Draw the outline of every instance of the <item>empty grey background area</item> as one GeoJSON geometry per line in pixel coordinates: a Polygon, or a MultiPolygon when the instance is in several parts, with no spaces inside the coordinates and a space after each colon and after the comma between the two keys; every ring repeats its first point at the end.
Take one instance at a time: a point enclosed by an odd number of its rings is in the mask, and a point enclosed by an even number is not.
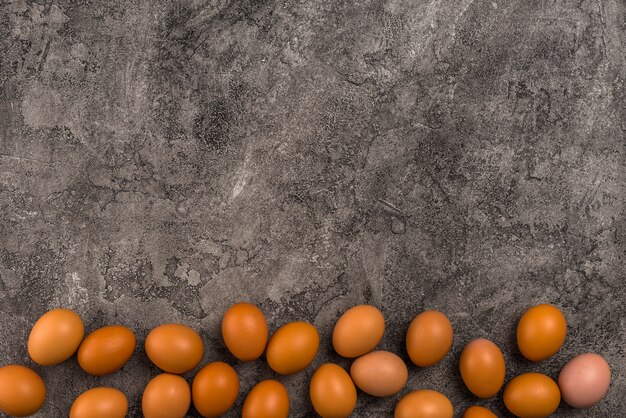
{"type": "Polygon", "coordinates": [[[579,412],[562,404],[556,417],[621,417],[626,414],[625,345],[626,160],[625,152],[626,4],[620,0],[362,0],[194,0],[166,1],[79,0],[15,1],[0,4],[0,362],[31,365],[48,382],[48,400],[37,417],[65,417],[76,395],[96,385],[116,386],[128,394],[131,417],[140,416],[141,390],[158,371],[146,358],[142,341],[151,328],[163,323],[182,322],[200,331],[206,347],[203,362],[224,360],[235,366],[241,378],[241,393],[230,417],[238,416],[245,395],[257,381],[275,376],[263,360],[240,364],[225,350],[220,333],[221,317],[230,304],[244,300],[258,304],[266,312],[271,332],[288,321],[305,320],[317,325],[322,339],[319,355],[305,372],[280,379],[289,389],[293,417],[313,417],[307,385],[315,368],[328,360],[349,368],[350,362],[334,354],[330,338],[335,321],[348,307],[365,302],[380,307],[387,321],[381,348],[397,352],[408,362],[403,340],[410,319],[425,309],[438,309],[448,314],[455,331],[454,347],[442,363],[424,370],[409,364],[409,383],[400,395],[380,400],[360,393],[354,417],[390,417],[401,395],[421,387],[439,390],[452,400],[458,418],[469,405],[481,404],[508,418],[500,396],[487,400],[476,399],[464,386],[458,372],[459,353],[469,340],[485,336],[500,345],[507,361],[507,380],[526,371],[540,371],[554,378],[568,359],[587,351],[603,354],[612,367],[613,379],[607,399],[591,409],[579,412]],[[137,353],[121,371],[99,379],[85,374],[74,358],[56,367],[37,367],[27,357],[26,342],[30,327],[48,309],[63,306],[81,314],[88,332],[107,324],[126,324],[138,334],[137,353]],[[568,318],[568,338],[558,354],[538,364],[523,360],[514,341],[517,320],[528,307],[543,302],[557,305],[568,318]]]}

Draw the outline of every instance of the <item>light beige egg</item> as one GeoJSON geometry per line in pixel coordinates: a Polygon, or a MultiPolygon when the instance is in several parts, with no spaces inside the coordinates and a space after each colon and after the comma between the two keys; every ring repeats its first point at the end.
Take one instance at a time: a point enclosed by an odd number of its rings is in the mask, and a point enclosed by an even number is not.
{"type": "Polygon", "coordinates": [[[408,370],[403,360],[395,354],[387,351],[374,351],[356,359],[353,363],[350,370],[350,374],[357,387],[363,391],[373,396],[382,397],[392,396],[400,391],[406,384],[408,377],[408,370]]]}

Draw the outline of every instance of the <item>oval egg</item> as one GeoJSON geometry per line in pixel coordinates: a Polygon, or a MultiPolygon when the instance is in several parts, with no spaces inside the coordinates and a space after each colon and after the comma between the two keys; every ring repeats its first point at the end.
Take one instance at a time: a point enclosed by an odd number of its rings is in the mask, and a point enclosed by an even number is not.
{"type": "Polygon", "coordinates": [[[384,318],[381,312],[373,306],[369,305],[359,305],[351,308],[342,315],[337,322],[333,330],[332,340],[335,351],[340,355],[344,357],[353,358],[358,357],[371,351],[376,347],[383,337],[385,326],[384,318]]]}
{"type": "Polygon", "coordinates": [[[398,403],[395,409],[394,418],[452,418],[454,413],[452,404],[446,396],[434,390],[417,390],[405,395],[398,403]]]}
{"type": "Polygon", "coordinates": [[[148,335],[145,342],[145,349],[148,356],[153,363],[161,369],[169,373],[180,374],[186,373],[196,367],[202,358],[204,349],[202,340],[198,334],[188,326],[180,324],[164,324],[153,329],[148,335]]]}
{"type": "Polygon", "coordinates": [[[363,391],[373,396],[382,397],[392,396],[400,391],[406,384],[408,377],[408,370],[403,360],[395,354],[387,351],[374,351],[356,359],[353,363],[350,370],[350,374],[357,387],[363,391]]]}
{"type": "Polygon", "coordinates": [[[49,311],[40,317],[36,322],[31,330],[28,339],[28,352],[33,361],[44,366],[59,364],[68,359],[76,352],[84,336],[84,327],[81,318],[74,312],[70,310],[61,308],[49,311]]]}
{"type": "Polygon", "coordinates": [[[242,361],[252,361],[257,359],[262,355],[267,343],[268,337],[268,328],[266,318],[261,310],[253,304],[242,302],[231,306],[224,315],[221,326],[222,330],[222,334],[225,344],[231,353],[238,359],[242,361]]]}
{"type": "Polygon", "coordinates": [[[463,381],[469,390],[475,395],[481,398],[488,398],[493,396],[498,393],[504,382],[505,376],[505,361],[502,353],[496,344],[486,339],[476,339],[467,344],[461,353],[460,362],[460,370],[463,381]]]}
{"type": "Polygon", "coordinates": [[[86,391],[79,395],[72,404],[68,418],[125,418],[128,411],[128,402],[126,396],[120,391],[116,389],[108,387],[97,387],[86,391]]]}
{"type": "Polygon", "coordinates": [[[142,397],[142,411],[145,418],[185,418],[191,402],[191,392],[188,384],[182,377],[175,375],[166,373],[162,373],[149,381],[144,390],[142,397]]]}
{"type": "Polygon", "coordinates": [[[31,415],[38,411],[43,406],[46,396],[46,390],[45,383],[39,375],[28,367],[17,365],[8,365],[0,368],[0,410],[8,415],[21,417],[31,415]]]}
{"type": "Polygon", "coordinates": [[[434,365],[444,358],[452,346],[453,342],[453,330],[450,322],[447,316],[441,312],[433,310],[429,310],[417,315],[411,322],[408,329],[406,337],[406,346],[409,357],[414,364],[421,367],[426,367],[434,365]]]}
{"type": "Polygon", "coordinates": [[[275,332],[268,343],[266,354],[266,358],[269,365],[272,369],[278,373],[287,375],[296,373],[305,369],[312,361],[316,356],[319,346],[319,335],[317,329],[312,325],[306,322],[292,322],[284,325],[275,332]]]}
{"type": "Polygon", "coordinates": [[[521,418],[542,418],[547,417],[554,413],[558,407],[560,402],[560,392],[556,383],[546,375],[538,373],[526,373],[513,378],[506,386],[503,394],[503,398],[505,405],[510,412],[521,418]]]}
{"type": "Polygon", "coordinates": [[[122,368],[128,361],[134,352],[136,344],[136,339],[134,334],[129,328],[119,325],[114,325],[97,329],[85,338],[78,349],[77,358],[80,365],[83,370],[92,375],[101,376],[112,373],[122,368]]]}
{"type": "Polygon", "coordinates": [[[204,366],[195,376],[192,385],[192,397],[193,403],[196,409],[203,417],[208,418],[218,417],[226,413],[234,404],[237,398],[239,391],[239,379],[235,370],[229,365],[223,362],[213,362],[204,366]]]}
{"type": "Polygon", "coordinates": [[[316,370],[311,379],[310,386],[310,398],[315,411],[323,418],[346,418],[350,416],[356,406],[357,394],[354,384],[349,374],[341,367],[335,364],[327,363],[322,365],[316,370]]]}
{"type": "Polygon", "coordinates": [[[480,406],[472,406],[465,411],[463,418],[499,418],[495,414],[488,409],[480,406]]]}
{"type": "Polygon", "coordinates": [[[281,383],[275,380],[265,380],[255,385],[245,398],[242,410],[242,418],[288,418],[289,414],[289,399],[287,390],[281,383]]]}
{"type": "Polygon", "coordinates": [[[538,361],[546,359],[556,353],[561,347],[566,339],[567,325],[565,317],[557,307],[547,304],[540,304],[529,309],[523,314],[518,324],[517,331],[517,342],[520,350],[523,356],[532,361],[538,361]]]}
{"type": "Polygon", "coordinates": [[[606,395],[609,389],[611,378],[611,371],[609,365],[603,357],[597,354],[591,353],[585,353],[577,356],[570,360],[562,369],[558,378],[558,384],[563,400],[570,405],[576,408],[588,408],[600,402],[606,395]]]}

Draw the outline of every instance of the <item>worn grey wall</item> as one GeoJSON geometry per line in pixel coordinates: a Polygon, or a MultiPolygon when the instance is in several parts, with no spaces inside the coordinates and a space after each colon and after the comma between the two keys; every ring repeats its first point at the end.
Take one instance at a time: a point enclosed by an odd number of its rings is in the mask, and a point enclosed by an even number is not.
{"type": "MultiPolygon", "coordinates": [[[[183,322],[200,330],[207,346],[205,360],[233,359],[220,344],[219,319],[230,303],[249,299],[266,311],[272,330],[289,320],[304,319],[316,324],[324,339],[314,365],[339,360],[328,343],[334,321],[348,306],[366,302],[381,307],[389,324],[381,346],[403,354],[403,335],[411,317],[428,307],[448,313],[456,332],[453,350],[441,364],[428,369],[411,368],[408,389],[435,388],[451,398],[458,414],[476,401],[463,386],[457,371],[459,352],[470,339],[488,336],[502,347],[508,363],[507,380],[524,370],[543,371],[554,377],[567,359],[586,350],[603,354],[613,367],[614,379],[607,400],[587,412],[561,407],[559,417],[622,417],[626,412],[625,316],[626,184],[625,146],[626,4],[620,0],[363,0],[214,0],[210,1],[16,0],[0,4],[0,363],[30,363],[24,347],[30,325],[47,309],[64,305],[82,314],[88,330],[116,322],[132,327],[142,339],[150,328],[164,322],[183,322]],[[570,324],[567,343],[557,356],[537,365],[525,362],[515,348],[514,331],[518,317],[530,305],[546,301],[561,306],[570,324]]],[[[36,368],[48,383],[49,399],[39,417],[64,417],[76,394],[101,383],[123,388],[131,400],[133,416],[138,416],[142,387],[156,371],[140,348],[125,369],[102,380],[84,375],[74,359],[58,367],[36,368]]],[[[306,388],[313,369],[281,380],[288,385],[294,417],[312,416],[306,388]]],[[[398,398],[376,399],[361,395],[355,417],[389,417],[398,398]]],[[[256,381],[272,375],[265,362],[237,365],[244,395],[256,381]]],[[[499,398],[481,403],[508,417],[499,398]]]]}

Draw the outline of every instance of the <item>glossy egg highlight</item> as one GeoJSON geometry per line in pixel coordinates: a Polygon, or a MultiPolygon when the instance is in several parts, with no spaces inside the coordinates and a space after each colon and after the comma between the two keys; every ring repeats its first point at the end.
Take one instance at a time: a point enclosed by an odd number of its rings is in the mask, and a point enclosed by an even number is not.
{"type": "Polygon", "coordinates": [[[398,403],[395,409],[394,418],[452,418],[454,413],[452,404],[446,396],[436,391],[425,389],[411,392],[403,397],[398,403]]]}
{"type": "Polygon", "coordinates": [[[192,385],[192,400],[196,409],[203,417],[208,418],[218,417],[226,413],[234,404],[237,398],[239,391],[239,379],[235,370],[229,365],[223,362],[213,362],[204,366],[195,376],[192,385]]]}
{"type": "Polygon", "coordinates": [[[266,318],[262,311],[256,306],[245,302],[241,302],[230,307],[225,314],[222,321],[222,334],[225,344],[231,353],[238,359],[245,362],[256,360],[263,354],[268,340],[268,327],[266,318]]]}
{"type": "Polygon", "coordinates": [[[126,396],[120,391],[114,388],[106,387],[98,387],[88,390],[79,395],[72,404],[68,418],[125,418],[128,411],[128,402],[126,396]]]}
{"type": "Polygon", "coordinates": [[[543,374],[537,373],[526,373],[513,378],[506,386],[503,394],[503,398],[505,405],[510,412],[521,418],[542,418],[547,417],[554,413],[558,407],[561,399],[559,389],[556,383],[549,377],[543,374]]]}
{"type": "Polygon", "coordinates": [[[242,410],[242,418],[288,418],[289,414],[289,397],[286,388],[279,382],[275,380],[264,380],[255,385],[245,398],[242,410]]]}
{"type": "Polygon", "coordinates": [[[488,398],[496,395],[504,383],[505,375],[505,361],[502,352],[495,343],[485,339],[477,339],[468,343],[461,353],[460,362],[460,370],[463,381],[469,390],[475,395],[481,398],[488,398]]]}
{"type": "Polygon", "coordinates": [[[306,322],[293,322],[285,324],[274,333],[267,346],[266,357],[268,363],[271,368],[278,373],[288,375],[296,373],[305,369],[312,361],[316,356],[319,346],[319,335],[317,329],[312,325],[306,322]]]}
{"type": "Polygon", "coordinates": [[[0,411],[12,416],[22,417],[34,414],[42,407],[46,397],[46,389],[45,384],[41,377],[35,372],[27,367],[19,365],[8,365],[0,368],[0,411]]]}
{"type": "Polygon", "coordinates": [[[385,327],[385,323],[383,315],[376,307],[369,305],[359,305],[351,308],[344,313],[338,320],[334,328],[332,336],[333,347],[338,354],[344,357],[353,358],[360,356],[374,350],[383,337],[385,327]]]}
{"type": "Polygon", "coordinates": [[[363,391],[373,396],[382,397],[392,396],[400,391],[406,384],[408,377],[408,370],[403,360],[395,354],[387,351],[374,351],[356,359],[352,364],[350,370],[350,374],[357,387],[363,391]]]}
{"type": "Polygon", "coordinates": [[[41,365],[47,366],[61,363],[70,358],[77,350],[84,336],[84,327],[81,318],[75,312],[62,308],[49,311],[40,317],[36,322],[31,330],[28,340],[28,352],[33,361],[41,365]]]}
{"type": "Polygon", "coordinates": [[[349,374],[341,367],[332,363],[325,363],[316,370],[311,379],[310,386],[310,398],[315,411],[323,418],[346,418],[350,416],[356,405],[357,397],[357,392],[354,384],[349,374]]]}
{"type": "Polygon", "coordinates": [[[480,406],[473,406],[469,408],[464,412],[463,418],[498,418],[497,415],[488,409],[480,406]]]}
{"type": "Polygon", "coordinates": [[[546,359],[556,353],[561,347],[566,339],[567,329],[566,319],[560,310],[555,306],[547,304],[542,304],[529,308],[522,316],[518,324],[517,331],[517,340],[518,346],[523,356],[532,361],[538,361],[546,359]]]}
{"type": "Polygon", "coordinates": [[[196,367],[202,358],[204,350],[202,339],[194,330],[187,326],[182,324],[164,324],[153,329],[148,335],[145,342],[145,349],[148,356],[153,363],[161,369],[169,373],[180,374],[186,373],[196,367]]]}
{"type": "Polygon", "coordinates": [[[417,315],[411,322],[407,331],[406,340],[406,344],[407,352],[412,362],[417,366],[424,367],[432,366],[442,360],[449,351],[453,343],[453,330],[450,322],[447,316],[441,312],[433,310],[429,310],[417,315]]]}
{"type": "Polygon", "coordinates": [[[101,376],[112,373],[122,368],[128,361],[134,352],[136,344],[136,339],[134,334],[129,328],[119,325],[114,325],[97,329],[85,338],[78,349],[77,358],[80,365],[83,370],[92,375],[101,376]]]}
{"type": "Polygon", "coordinates": [[[558,385],[560,389],[563,400],[570,405],[576,408],[588,408],[600,402],[606,395],[609,389],[611,378],[611,371],[607,362],[602,356],[592,353],[585,353],[577,356],[570,360],[562,369],[558,378],[558,385]]]}
{"type": "Polygon", "coordinates": [[[163,373],[153,378],[145,387],[142,397],[142,411],[145,418],[185,418],[191,402],[191,392],[188,383],[180,376],[167,373],[163,373]]]}

